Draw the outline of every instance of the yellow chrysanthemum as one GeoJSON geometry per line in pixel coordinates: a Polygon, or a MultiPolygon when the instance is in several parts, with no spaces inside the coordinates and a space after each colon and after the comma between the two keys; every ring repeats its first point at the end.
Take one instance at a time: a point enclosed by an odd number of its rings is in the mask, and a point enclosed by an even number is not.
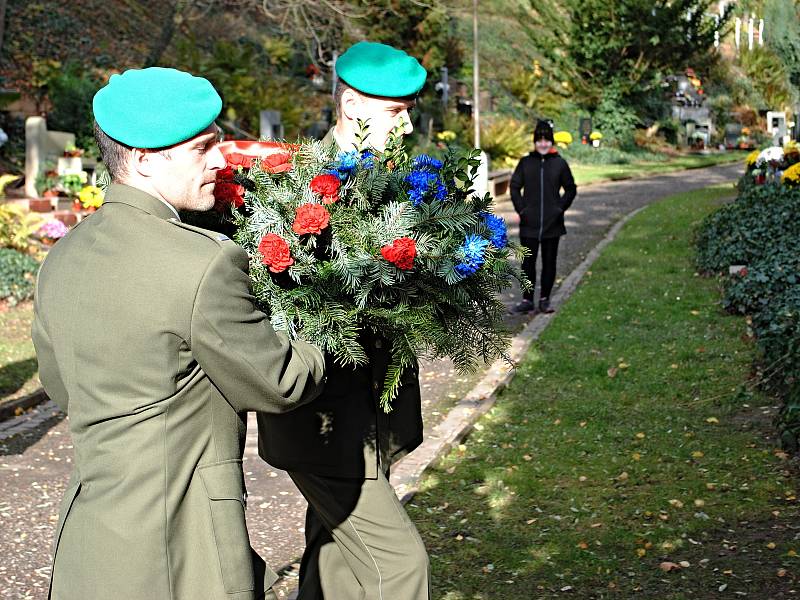
{"type": "Polygon", "coordinates": [[[455,140],[457,136],[455,132],[449,130],[445,130],[437,134],[437,139],[444,142],[451,142],[455,140]]]}
{"type": "Polygon", "coordinates": [[[83,187],[79,193],[79,199],[84,208],[89,208],[91,207],[98,208],[102,205],[104,198],[104,194],[102,190],[95,186],[88,185],[83,187]]]}
{"type": "Polygon", "coordinates": [[[745,160],[747,166],[751,166],[754,165],[760,153],[760,150],[755,150],[750,153],[747,156],[745,160]]]}
{"type": "Polygon", "coordinates": [[[566,131],[559,131],[554,134],[554,141],[558,144],[568,144],[572,143],[573,139],[570,133],[566,131]]]}
{"type": "Polygon", "coordinates": [[[589,137],[591,141],[603,139],[603,134],[597,131],[592,131],[589,137]]]}
{"type": "Polygon", "coordinates": [[[796,163],[784,171],[781,179],[781,183],[786,185],[795,186],[800,185],[800,163],[796,163]]]}

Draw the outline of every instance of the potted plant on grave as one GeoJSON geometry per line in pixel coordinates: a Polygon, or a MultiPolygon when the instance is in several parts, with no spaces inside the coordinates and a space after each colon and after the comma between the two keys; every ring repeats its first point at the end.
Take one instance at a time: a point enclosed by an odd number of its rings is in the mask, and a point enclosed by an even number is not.
{"type": "Polygon", "coordinates": [[[68,197],[72,199],[74,210],[80,210],[78,199],[79,194],[82,188],[86,185],[88,177],[86,173],[82,171],[78,173],[69,173],[60,176],[59,186],[65,191],[68,197]]]}
{"type": "Polygon", "coordinates": [[[40,198],[50,198],[57,197],[59,194],[58,186],[60,182],[59,176],[55,170],[51,169],[46,169],[37,176],[35,183],[37,193],[40,198]]]}
{"type": "Polygon", "coordinates": [[[51,246],[67,234],[68,229],[64,223],[56,219],[51,219],[42,224],[36,232],[37,237],[47,246],[51,246]]]}
{"type": "Polygon", "coordinates": [[[78,202],[82,208],[88,212],[93,212],[102,205],[104,198],[104,193],[98,186],[87,185],[82,188],[78,194],[78,202]]]}
{"type": "Polygon", "coordinates": [[[557,146],[563,149],[567,148],[573,141],[571,134],[567,131],[559,131],[554,134],[554,140],[557,146]]]}
{"type": "Polygon", "coordinates": [[[63,152],[63,157],[74,158],[82,157],[84,153],[84,150],[78,147],[74,143],[70,143],[66,145],[66,146],[63,152]]]}

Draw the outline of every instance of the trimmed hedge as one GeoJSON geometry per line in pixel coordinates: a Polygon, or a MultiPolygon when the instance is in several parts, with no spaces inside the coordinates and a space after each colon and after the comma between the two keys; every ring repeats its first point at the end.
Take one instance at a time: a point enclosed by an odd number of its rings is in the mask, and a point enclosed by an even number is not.
{"type": "Polygon", "coordinates": [[[12,249],[0,248],[0,300],[5,300],[14,305],[19,302],[33,297],[35,285],[35,279],[39,263],[30,256],[12,249]]]}
{"type": "Polygon", "coordinates": [[[761,386],[780,395],[784,401],[780,422],[783,445],[794,452],[800,448],[800,217],[800,187],[753,185],[749,177],[740,182],[740,193],[736,201],[721,208],[707,217],[697,231],[697,266],[702,272],[720,274],[723,284],[723,306],[732,313],[749,315],[759,350],[758,368],[761,386]],[[729,265],[745,265],[745,270],[735,275],[728,275],[729,265]]]}
{"type": "Polygon", "coordinates": [[[697,266],[703,272],[712,273],[727,272],[729,265],[752,265],[757,262],[771,257],[779,261],[787,258],[800,247],[800,204],[800,189],[781,186],[754,185],[740,181],[740,194],[736,201],[724,206],[707,217],[701,225],[696,237],[697,251],[697,266]]]}

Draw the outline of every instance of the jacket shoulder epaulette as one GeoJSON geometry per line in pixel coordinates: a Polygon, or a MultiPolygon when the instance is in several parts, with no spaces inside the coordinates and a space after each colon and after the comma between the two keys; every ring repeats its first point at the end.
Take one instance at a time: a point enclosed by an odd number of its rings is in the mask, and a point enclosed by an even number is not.
{"type": "Polygon", "coordinates": [[[180,228],[203,236],[216,242],[217,244],[221,245],[231,241],[229,237],[224,234],[194,226],[183,222],[175,218],[167,220],[172,224],[180,228]]]}

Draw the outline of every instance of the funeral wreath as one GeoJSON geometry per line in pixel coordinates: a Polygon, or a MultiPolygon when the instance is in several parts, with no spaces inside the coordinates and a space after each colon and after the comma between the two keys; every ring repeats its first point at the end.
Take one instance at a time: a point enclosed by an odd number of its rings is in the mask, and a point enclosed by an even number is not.
{"type": "Polygon", "coordinates": [[[222,142],[228,166],[217,179],[218,209],[228,212],[236,227],[234,239],[250,254],[252,291],[275,328],[315,343],[342,365],[365,365],[369,359],[358,337],[368,330],[390,341],[392,359],[381,396],[382,409],[389,411],[399,388],[401,374],[420,358],[450,357],[459,372],[473,371],[480,362],[506,356],[510,335],[502,323],[505,307],[497,296],[516,279],[525,287],[528,283],[510,258],[522,259],[525,250],[507,238],[505,221],[492,213],[492,197],[475,195],[473,186],[479,161],[477,150],[460,155],[453,151],[440,159],[425,155],[410,157],[394,135],[384,153],[376,154],[364,147],[340,152],[333,146],[309,140],[293,144],[266,142],[222,142]]]}

